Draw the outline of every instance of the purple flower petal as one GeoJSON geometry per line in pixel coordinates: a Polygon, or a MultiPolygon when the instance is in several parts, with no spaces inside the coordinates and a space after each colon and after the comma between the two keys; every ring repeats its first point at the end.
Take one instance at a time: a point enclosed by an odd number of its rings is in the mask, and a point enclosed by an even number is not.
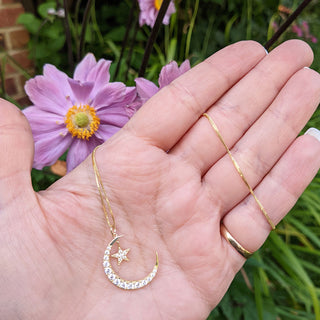
{"type": "Polygon", "coordinates": [[[162,88],[167,85],[169,84],[180,75],[178,65],[176,61],[173,61],[171,62],[162,68],[159,76],[159,80],[158,80],[160,88],[162,88]]]}
{"type": "Polygon", "coordinates": [[[53,165],[58,159],[69,147],[72,141],[72,136],[69,134],[65,135],[65,136],[61,134],[60,129],[57,128],[56,130],[50,132],[46,132],[42,134],[34,135],[35,145],[35,153],[33,167],[40,170],[45,166],[53,165]]]}
{"type": "MultiPolygon", "coordinates": [[[[146,24],[152,27],[153,27],[158,13],[157,7],[156,9],[155,5],[155,1],[153,0],[138,0],[140,9],[139,22],[140,26],[146,24]]],[[[171,1],[168,8],[164,18],[162,22],[164,24],[169,24],[170,17],[175,11],[175,7],[173,2],[171,1]]]]}
{"type": "Polygon", "coordinates": [[[111,64],[111,61],[103,59],[100,59],[98,62],[88,73],[86,81],[95,83],[95,91],[99,90],[100,89],[104,86],[109,83],[110,77],[109,69],[111,64]]]}
{"type": "Polygon", "coordinates": [[[189,60],[185,60],[181,65],[179,69],[177,62],[173,61],[168,64],[162,68],[160,73],[158,82],[159,82],[160,89],[169,84],[174,80],[184,73],[190,69],[190,64],[189,60]]]}
{"type": "Polygon", "coordinates": [[[190,70],[191,69],[190,62],[187,58],[183,63],[182,62],[179,68],[180,72],[180,76],[181,75],[186,72],[190,70]]]}
{"type": "Polygon", "coordinates": [[[43,73],[44,77],[49,79],[53,82],[57,84],[60,90],[61,94],[61,98],[63,105],[65,102],[65,100],[68,95],[69,97],[72,92],[68,82],[68,77],[65,73],[58,70],[55,66],[50,64],[46,64],[43,68],[43,73]]]}
{"type": "Polygon", "coordinates": [[[48,111],[60,115],[64,115],[67,109],[73,105],[68,97],[64,96],[63,91],[61,88],[64,84],[42,76],[37,76],[32,79],[27,81],[25,86],[25,90],[33,104],[40,109],[48,111]]]}
{"type": "Polygon", "coordinates": [[[127,113],[126,106],[122,105],[122,106],[113,107],[106,109],[100,109],[97,113],[98,118],[99,116],[100,122],[100,126],[98,131],[100,131],[102,125],[105,124],[112,125],[120,128],[124,126],[128,121],[129,117],[127,113]]]}
{"type": "Polygon", "coordinates": [[[120,82],[113,82],[115,83],[110,83],[105,86],[96,96],[93,101],[92,104],[95,108],[97,110],[100,108],[107,107],[115,103],[118,103],[124,100],[126,91],[126,88],[124,84],[120,82]]]}
{"type": "Polygon", "coordinates": [[[119,127],[111,125],[103,124],[104,125],[100,125],[99,130],[100,131],[96,132],[96,136],[102,140],[105,141],[111,137],[112,136],[119,131],[120,131],[121,127],[119,127]]]}
{"type": "Polygon", "coordinates": [[[81,82],[77,80],[69,79],[68,80],[68,81],[73,92],[77,104],[90,104],[90,95],[92,90],[94,86],[94,82],[81,82]]]}
{"type": "Polygon", "coordinates": [[[32,106],[23,110],[24,114],[28,120],[32,129],[33,134],[45,133],[46,132],[51,132],[55,130],[60,127],[62,133],[66,133],[67,129],[64,122],[64,117],[61,116],[54,113],[44,111],[36,107],[32,106]]]}
{"type": "Polygon", "coordinates": [[[75,69],[73,79],[83,82],[87,81],[87,78],[88,74],[93,67],[97,64],[96,60],[93,54],[92,53],[88,53],[82,60],[75,69]]]}
{"type": "Polygon", "coordinates": [[[170,21],[170,16],[174,13],[176,12],[175,7],[173,2],[170,2],[169,6],[168,7],[167,11],[164,17],[163,22],[164,25],[168,25],[170,21]]]}
{"type": "Polygon", "coordinates": [[[103,143],[103,141],[98,138],[94,136],[92,136],[89,140],[88,142],[87,140],[75,139],[73,140],[67,155],[67,171],[69,172],[72,170],[83,161],[86,159],[89,154],[93,151],[95,147],[103,143]]]}
{"type": "Polygon", "coordinates": [[[158,92],[159,88],[152,82],[146,79],[140,77],[135,79],[137,92],[140,98],[145,101],[152,97],[152,96],[158,92]]]}
{"type": "Polygon", "coordinates": [[[125,94],[125,96],[123,102],[128,105],[131,103],[136,99],[137,95],[136,87],[126,87],[125,94]]]}

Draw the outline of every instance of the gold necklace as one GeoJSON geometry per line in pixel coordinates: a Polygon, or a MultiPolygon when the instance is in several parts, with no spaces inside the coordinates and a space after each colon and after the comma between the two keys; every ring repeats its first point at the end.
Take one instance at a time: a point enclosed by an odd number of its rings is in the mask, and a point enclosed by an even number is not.
{"type": "Polygon", "coordinates": [[[144,279],[140,280],[135,280],[131,281],[122,279],[119,275],[116,274],[111,265],[110,260],[110,256],[118,259],[118,265],[120,265],[122,261],[128,261],[127,255],[130,249],[130,248],[123,250],[120,248],[119,239],[122,235],[117,235],[115,219],[111,205],[102,182],[101,176],[97,166],[95,154],[99,146],[94,149],[92,156],[92,162],[95,175],[96,182],[101,200],[101,204],[113,239],[108,245],[104,253],[103,264],[104,270],[107,277],[110,282],[119,288],[127,290],[132,290],[141,288],[145,286],[151,282],[157,274],[159,264],[158,255],[156,252],[156,263],[153,269],[144,279]],[[118,243],[118,252],[111,255],[112,246],[116,243],[118,243]]]}

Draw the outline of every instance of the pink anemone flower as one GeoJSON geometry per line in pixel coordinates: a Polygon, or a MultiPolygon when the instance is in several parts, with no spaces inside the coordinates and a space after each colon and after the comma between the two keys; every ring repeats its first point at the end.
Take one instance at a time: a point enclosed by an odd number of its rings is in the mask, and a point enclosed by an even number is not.
{"type": "Polygon", "coordinates": [[[189,60],[185,60],[179,67],[176,61],[171,62],[162,68],[158,79],[159,87],[158,87],[152,82],[144,78],[135,78],[137,92],[141,105],[143,104],[161,89],[171,83],[171,82],[190,69],[190,64],[189,60]]]}
{"type": "MultiPolygon", "coordinates": [[[[144,25],[145,24],[151,27],[153,27],[156,20],[157,16],[158,13],[162,4],[163,0],[138,0],[140,9],[139,22],[140,26],[144,25]]],[[[175,14],[175,7],[173,2],[171,1],[169,5],[166,13],[163,20],[163,24],[167,25],[168,24],[169,24],[170,17],[174,12],[175,14]]]]}
{"type": "Polygon", "coordinates": [[[136,99],[136,91],[134,87],[127,87],[121,82],[109,83],[110,77],[109,70],[111,62],[103,59],[97,62],[93,54],[87,54],[76,68],[72,79],[52,65],[48,64],[44,66],[43,75],[37,76],[26,83],[25,90],[33,104],[23,111],[29,122],[32,130],[35,146],[35,151],[33,167],[39,169],[54,164],[60,156],[68,150],[67,159],[67,168],[69,172],[87,157],[97,145],[101,144],[122,128],[133,114],[132,107],[128,107],[136,99]]]}

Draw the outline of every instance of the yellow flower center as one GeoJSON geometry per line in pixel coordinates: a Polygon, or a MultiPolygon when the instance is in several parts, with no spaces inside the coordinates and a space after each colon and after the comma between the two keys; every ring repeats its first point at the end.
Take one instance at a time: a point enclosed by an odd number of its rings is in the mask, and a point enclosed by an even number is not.
{"type": "Polygon", "coordinates": [[[100,120],[97,116],[94,108],[87,105],[81,105],[79,106],[74,106],[69,109],[65,117],[66,126],[69,131],[73,137],[76,137],[80,139],[84,139],[88,140],[98,129],[100,124],[100,120]]]}
{"type": "Polygon", "coordinates": [[[155,8],[159,11],[162,4],[163,0],[154,0],[154,4],[155,8]]]}

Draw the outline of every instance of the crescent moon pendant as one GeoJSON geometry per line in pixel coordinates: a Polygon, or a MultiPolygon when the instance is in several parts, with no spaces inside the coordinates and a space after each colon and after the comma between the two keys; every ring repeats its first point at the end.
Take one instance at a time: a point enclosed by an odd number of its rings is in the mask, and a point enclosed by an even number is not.
{"type": "Polygon", "coordinates": [[[111,251],[113,244],[122,236],[116,236],[108,245],[104,255],[103,264],[104,270],[106,275],[110,282],[121,289],[130,290],[140,289],[148,284],[153,280],[157,273],[159,264],[158,255],[156,252],[156,263],[153,269],[144,279],[131,281],[122,279],[121,277],[116,274],[112,267],[110,261],[110,257],[111,251]]]}

